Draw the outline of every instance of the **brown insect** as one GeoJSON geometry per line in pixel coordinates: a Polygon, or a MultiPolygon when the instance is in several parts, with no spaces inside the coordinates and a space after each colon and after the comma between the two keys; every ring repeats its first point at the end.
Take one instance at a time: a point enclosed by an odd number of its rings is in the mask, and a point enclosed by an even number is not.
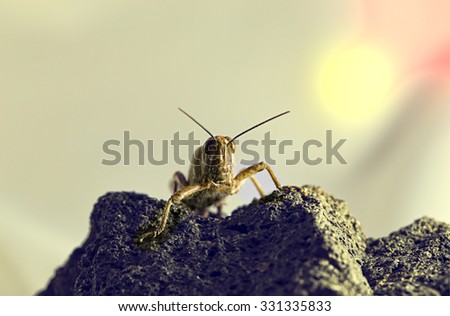
{"type": "Polygon", "coordinates": [[[189,207],[196,210],[201,214],[207,215],[207,207],[214,205],[218,207],[218,215],[221,216],[221,206],[224,199],[229,195],[236,194],[240,189],[247,178],[250,178],[261,196],[265,195],[260,185],[253,175],[266,169],[278,190],[282,188],[276,176],[269,165],[264,162],[257,163],[242,170],[235,176],[233,175],[234,159],[234,154],[236,151],[236,144],[234,140],[246,133],[272,120],[290,112],[289,110],[270,118],[240,133],[232,138],[225,136],[215,136],[211,133],[195,119],[179,107],[179,110],[190,118],[211,136],[206,141],[203,146],[197,148],[194,154],[189,171],[188,180],[179,170],[175,173],[171,182],[173,186],[173,194],[167,201],[159,228],[155,231],[150,231],[143,234],[138,238],[138,242],[142,243],[146,238],[158,236],[165,228],[172,204],[182,202],[189,207]]]}

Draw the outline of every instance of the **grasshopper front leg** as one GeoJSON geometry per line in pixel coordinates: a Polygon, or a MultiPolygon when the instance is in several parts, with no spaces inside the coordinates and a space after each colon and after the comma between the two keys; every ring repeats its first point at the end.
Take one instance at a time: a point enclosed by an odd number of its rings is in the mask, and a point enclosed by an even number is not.
{"type": "Polygon", "coordinates": [[[250,176],[250,179],[254,185],[261,197],[264,197],[265,196],[264,189],[263,191],[262,187],[259,182],[254,176],[250,176]]]}
{"type": "Polygon", "coordinates": [[[165,228],[172,204],[176,204],[180,202],[185,198],[191,195],[206,189],[209,188],[209,184],[197,184],[195,185],[190,185],[183,188],[174,193],[169,199],[166,204],[159,228],[155,231],[151,231],[145,233],[139,237],[138,242],[141,243],[147,238],[151,236],[153,238],[157,236],[163,232],[165,228]]]}
{"type": "Polygon", "coordinates": [[[234,179],[234,186],[236,189],[236,191],[239,189],[243,181],[250,177],[252,181],[255,185],[262,196],[261,192],[262,192],[260,185],[258,189],[258,185],[254,182],[256,181],[253,177],[253,175],[261,171],[266,170],[268,170],[267,171],[271,177],[277,189],[281,190],[282,187],[275,174],[271,168],[267,163],[263,162],[260,162],[247,168],[239,172],[234,179]]]}

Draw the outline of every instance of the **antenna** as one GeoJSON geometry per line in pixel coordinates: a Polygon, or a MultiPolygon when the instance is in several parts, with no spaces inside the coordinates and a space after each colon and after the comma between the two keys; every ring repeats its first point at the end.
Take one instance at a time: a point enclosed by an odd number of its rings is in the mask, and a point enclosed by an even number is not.
{"type": "Polygon", "coordinates": [[[234,137],[233,137],[231,141],[229,141],[227,145],[231,143],[236,139],[246,133],[268,122],[286,114],[290,113],[290,111],[286,111],[282,113],[268,119],[258,124],[257,124],[250,128],[240,133],[234,137]]]}
{"type": "Polygon", "coordinates": [[[198,125],[205,131],[213,138],[215,139],[215,138],[211,132],[210,132],[202,125],[195,119],[190,115],[182,109],[180,108],[178,108],[178,109],[192,120],[198,125]]]}

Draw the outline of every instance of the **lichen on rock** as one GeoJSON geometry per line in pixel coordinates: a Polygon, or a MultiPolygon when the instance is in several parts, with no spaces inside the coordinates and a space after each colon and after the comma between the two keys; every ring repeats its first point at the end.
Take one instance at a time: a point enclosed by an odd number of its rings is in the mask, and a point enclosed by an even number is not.
{"type": "Polygon", "coordinates": [[[91,231],[85,243],[73,253],[66,265],[58,270],[55,276],[41,295],[371,295],[372,291],[362,273],[361,267],[365,251],[365,237],[359,223],[349,212],[345,203],[333,197],[318,187],[306,186],[302,187],[286,187],[248,205],[239,208],[226,218],[202,217],[193,213],[182,205],[176,206],[171,213],[167,230],[159,237],[140,248],[134,241],[136,235],[151,221],[156,228],[165,202],[153,199],[141,194],[123,192],[106,194],[98,200],[91,217],[91,231]]]}
{"type": "Polygon", "coordinates": [[[363,268],[364,273],[373,289],[375,295],[450,295],[450,287],[449,283],[450,273],[450,225],[426,217],[422,217],[410,225],[383,238],[368,240],[367,254],[363,268]]]}
{"type": "Polygon", "coordinates": [[[39,295],[340,295],[449,295],[450,247],[450,225],[424,217],[410,225],[386,237],[375,239],[365,237],[360,224],[350,213],[345,202],[335,198],[319,187],[304,186],[300,187],[286,187],[236,210],[226,218],[202,217],[181,204],[173,206],[165,231],[155,239],[150,239],[140,246],[135,243],[136,237],[145,230],[158,227],[166,201],[153,199],[145,195],[127,192],[108,193],[99,199],[92,212],[90,233],[83,245],[74,251],[65,265],[58,270],[48,286],[39,295]]]}

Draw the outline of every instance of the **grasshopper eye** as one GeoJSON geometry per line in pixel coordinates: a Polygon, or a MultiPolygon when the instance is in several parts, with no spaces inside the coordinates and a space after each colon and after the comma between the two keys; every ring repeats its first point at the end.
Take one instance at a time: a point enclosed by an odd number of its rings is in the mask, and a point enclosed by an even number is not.
{"type": "Polygon", "coordinates": [[[236,143],[233,141],[231,145],[232,149],[232,152],[235,153],[236,151],[236,143]]]}
{"type": "Polygon", "coordinates": [[[211,153],[217,151],[218,144],[216,139],[211,137],[206,141],[204,146],[206,151],[206,153],[211,153]]]}
{"type": "Polygon", "coordinates": [[[230,147],[232,151],[232,153],[235,153],[236,151],[236,144],[233,140],[232,142],[232,139],[228,136],[225,137],[227,141],[227,146],[231,146],[230,147]]]}

